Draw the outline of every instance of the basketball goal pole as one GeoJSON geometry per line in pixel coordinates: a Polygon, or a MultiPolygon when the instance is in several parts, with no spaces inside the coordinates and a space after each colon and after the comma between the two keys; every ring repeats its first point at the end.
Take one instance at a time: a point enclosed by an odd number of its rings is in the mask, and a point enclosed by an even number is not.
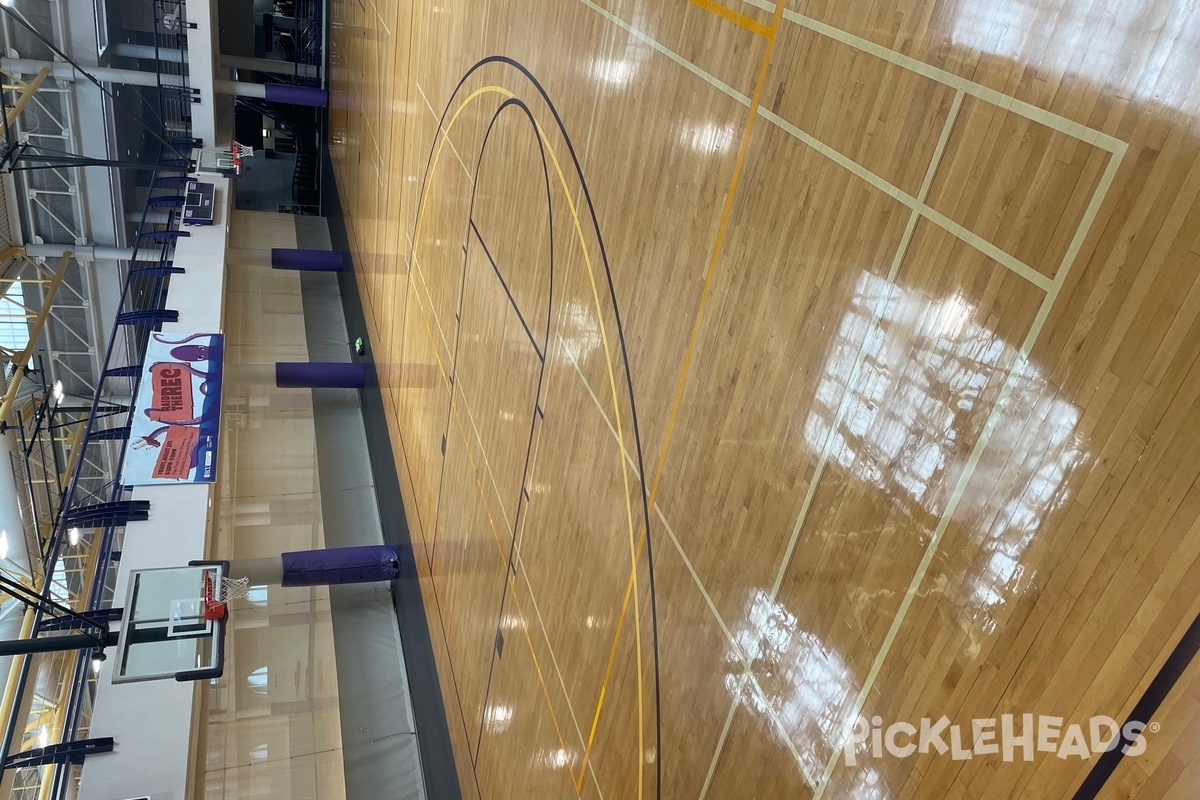
{"type": "Polygon", "coordinates": [[[69,634],[0,641],[0,657],[53,652],[103,649],[117,644],[119,634],[115,631],[105,630],[94,634],[69,634]]]}
{"type": "Polygon", "coordinates": [[[389,581],[399,577],[401,558],[399,549],[389,545],[373,545],[281,553],[278,557],[233,560],[229,562],[228,576],[233,579],[248,579],[249,583],[257,585],[276,585],[288,587],[389,581]]]}

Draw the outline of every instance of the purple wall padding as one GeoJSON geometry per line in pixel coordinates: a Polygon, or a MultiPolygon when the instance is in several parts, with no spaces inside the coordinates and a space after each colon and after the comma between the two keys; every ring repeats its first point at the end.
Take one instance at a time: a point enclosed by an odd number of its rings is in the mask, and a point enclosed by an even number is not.
{"type": "Polygon", "coordinates": [[[269,101],[298,105],[325,108],[328,103],[328,96],[325,90],[314,87],[267,83],[265,87],[265,99],[269,101]]]}
{"type": "Polygon", "coordinates": [[[287,269],[309,271],[341,271],[345,264],[345,254],[337,251],[284,248],[272,248],[271,253],[272,268],[277,269],[287,269]]]}
{"type": "Polygon", "coordinates": [[[276,385],[281,388],[362,388],[365,384],[366,373],[364,364],[349,362],[276,362],[276,385]]]}
{"type": "Polygon", "coordinates": [[[282,586],[328,585],[392,580],[398,577],[400,556],[397,547],[383,545],[339,548],[286,553],[282,554],[283,569],[282,586]]]}

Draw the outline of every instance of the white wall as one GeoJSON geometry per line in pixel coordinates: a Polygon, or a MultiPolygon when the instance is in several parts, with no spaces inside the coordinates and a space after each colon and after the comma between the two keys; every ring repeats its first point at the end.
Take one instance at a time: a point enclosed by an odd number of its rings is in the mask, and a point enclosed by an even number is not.
{"type": "MultiPolygon", "coordinates": [[[[181,800],[185,798],[196,685],[167,680],[115,685],[108,680],[112,670],[102,670],[96,696],[91,729],[92,736],[112,736],[116,741],[115,753],[90,759],[85,765],[79,795],[80,800],[109,800],[147,795],[155,800],[181,800]]],[[[132,496],[151,501],[149,519],[126,526],[114,606],[123,606],[131,570],[180,565],[205,557],[206,537],[214,490],[212,485],[197,485],[137,487],[132,496]]],[[[187,270],[172,277],[166,307],[179,311],[179,322],[163,324],[163,331],[185,334],[223,331],[225,256],[233,189],[228,179],[202,176],[216,186],[214,225],[184,228],[192,235],[177,242],[174,264],[187,270]]]]}
{"type": "MultiPolygon", "coordinates": [[[[212,0],[188,0],[186,7],[187,20],[197,26],[187,30],[189,73],[188,85],[199,90],[199,102],[191,106],[193,135],[202,140],[205,147],[211,148],[229,144],[217,141],[217,124],[215,103],[218,99],[213,90],[215,76],[215,56],[218,44],[218,28],[216,18],[216,2],[212,0]]],[[[229,98],[223,98],[223,102],[230,103],[229,98]]]]}

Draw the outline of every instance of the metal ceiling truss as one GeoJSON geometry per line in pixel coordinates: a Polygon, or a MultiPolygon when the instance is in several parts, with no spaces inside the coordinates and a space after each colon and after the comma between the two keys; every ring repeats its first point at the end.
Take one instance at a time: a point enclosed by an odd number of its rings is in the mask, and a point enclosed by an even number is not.
{"type": "MultiPolygon", "coordinates": [[[[141,364],[151,324],[119,324],[99,319],[95,263],[82,264],[68,251],[93,240],[82,161],[97,164],[105,160],[85,156],[72,94],[84,88],[40,74],[22,80],[18,75],[3,78],[6,161],[23,151],[37,168],[12,170],[3,178],[11,187],[1,194],[0,229],[0,293],[19,282],[23,293],[17,308],[31,321],[31,345],[0,350],[13,366],[11,399],[0,401],[0,422],[18,437],[21,457],[16,469],[31,570],[21,583],[43,599],[89,615],[104,615],[111,603],[124,527],[112,521],[71,527],[81,507],[129,498],[119,479],[124,451],[121,429],[127,430],[139,376],[120,368],[141,364]],[[65,254],[46,263],[24,255],[24,244],[62,244],[65,254]]],[[[16,656],[0,697],[1,754],[12,756],[87,738],[95,683],[90,652],[16,656]]],[[[164,307],[174,242],[166,233],[179,225],[175,210],[161,218],[146,212],[137,231],[134,260],[156,262],[161,269],[131,271],[123,261],[115,285],[121,287],[115,311],[128,315],[164,307]]],[[[47,60],[63,49],[64,0],[17,0],[15,12],[54,43],[53,48],[0,12],[6,53],[47,60]]],[[[0,799],[42,800],[71,797],[79,775],[77,764],[6,763],[0,778],[0,799]]],[[[188,152],[192,146],[189,108],[159,94],[160,134],[188,152]]],[[[182,48],[182,4],[154,4],[155,35],[182,48]],[[170,9],[176,28],[160,23],[161,11],[170,9]]],[[[55,626],[65,620],[39,606],[23,616],[20,638],[73,631],[55,626]]],[[[157,195],[183,194],[179,178],[190,170],[162,156],[153,185],[157,195]]],[[[101,92],[106,119],[113,115],[112,98],[101,92]]],[[[184,67],[160,62],[159,70],[178,75],[184,67]]],[[[94,168],[87,176],[106,174],[94,168]]]]}

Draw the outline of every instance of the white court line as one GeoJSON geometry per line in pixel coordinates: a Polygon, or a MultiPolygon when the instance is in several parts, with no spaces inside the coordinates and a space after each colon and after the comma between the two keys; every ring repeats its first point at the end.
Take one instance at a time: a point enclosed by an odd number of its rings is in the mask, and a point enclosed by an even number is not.
{"type": "MultiPolygon", "coordinates": [[[[784,12],[784,19],[834,40],[999,107],[1012,112],[1050,128],[1115,154],[1126,146],[1124,142],[1110,135],[1006,94],[915,58],[890,49],[789,9],[784,12]]],[[[758,0],[742,0],[763,9],[774,9],[774,4],[758,0]]]]}
{"type": "MultiPolygon", "coordinates": [[[[761,105],[757,109],[760,116],[846,169],[875,188],[910,208],[998,263],[1045,291],[1049,290],[1052,280],[1013,256],[842,154],[761,105]]],[[[746,106],[750,105],[749,98],[608,11],[598,7],[590,0],[578,0],[583,4],[716,88],[746,106]]],[[[964,94],[983,95],[985,88],[960,78],[956,87],[964,94]]],[[[1084,141],[1095,144],[1100,132],[1080,126],[1087,137],[1084,141]]],[[[1111,137],[1105,137],[1117,147],[1123,144],[1111,137]]],[[[1013,103],[1000,103],[1003,107],[1010,108],[1013,103]]],[[[1007,96],[995,93],[1002,99],[1013,100],[1007,96]]],[[[1041,114],[1058,118],[1046,111],[1041,114]]],[[[784,12],[785,19],[792,12],[784,12]]]]}
{"type": "Polygon", "coordinates": [[[393,32],[382,15],[379,11],[378,3],[372,2],[372,6],[375,12],[375,14],[380,24],[389,36],[392,36],[393,32]]]}
{"type": "MultiPolygon", "coordinates": [[[[854,396],[853,388],[858,380],[872,340],[872,333],[877,327],[895,286],[896,277],[907,253],[919,214],[917,208],[912,208],[903,237],[896,250],[886,279],[885,288],[872,311],[870,326],[859,348],[847,379],[844,392],[832,420],[816,466],[790,534],[783,556],[769,595],[769,603],[775,603],[793,557],[802,530],[829,459],[837,433],[854,396]]],[[[955,95],[938,143],[927,168],[920,192],[921,201],[929,190],[943,156],[962,104],[962,92],[955,95]]],[[[801,771],[809,785],[815,789],[819,784],[795,751],[791,732],[785,730],[784,738],[792,748],[801,771]]],[[[714,769],[722,753],[719,749],[714,752],[710,765],[710,772],[714,769]]],[[[735,708],[741,697],[735,696],[732,704],[735,708]]]]}
{"type": "MultiPolygon", "coordinates": [[[[516,561],[526,585],[535,614],[549,653],[556,677],[562,690],[571,718],[581,745],[581,749],[586,750],[586,741],[580,727],[564,681],[538,605],[522,559],[517,554],[516,561]]],[[[587,767],[600,798],[604,800],[595,770],[595,757],[593,753],[589,758],[587,767]]]]}
{"type": "MultiPolygon", "coordinates": [[[[466,392],[462,384],[461,376],[456,374],[454,383],[458,386],[457,395],[461,400],[479,447],[480,454],[483,465],[493,488],[498,505],[507,530],[511,529],[511,524],[493,471],[487,456],[487,452],[474,418],[466,392]]],[[[566,687],[552,646],[550,642],[538,604],[523,563],[520,559],[518,551],[515,556],[522,572],[535,613],[549,652],[556,676],[564,695],[572,721],[581,743],[585,741],[566,687]]],[[[600,799],[604,799],[594,768],[594,759],[589,759],[588,769],[600,799]]],[[[432,316],[440,331],[440,323],[430,300],[429,315],[432,316]]],[[[417,300],[421,307],[419,311],[425,313],[425,305],[418,295],[417,300]]],[[[418,274],[424,286],[425,281],[418,264],[418,274]]],[[[528,520],[528,513],[524,518],[528,520]]],[[[482,501],[487,502],[485,497],[482,501]]],[[[526,507],[530,506],[527,501],[526,507]]],[[[426,285],[426,294],[428,290],[426,285]]],[[[523,519],[522,530],[524,526],[523,519]]]]}
{"type": "Polygon", "coordinates": [[[439,134],[450,148],[458,161],[472,186],[474,186],[474,178],[445,129],[441,124],[441,119],[425,94],[422,88],[418,82],[414,80],[414,84],[418,90],[426,106],[432,115],[438,126],[439,134]]]}
{"type": "MultiPolygon", "coordinates": [[[[871,334],[877,327],[894,289],[896,278],[906,256],[920,213],[913,208],[902,239],[895,253],[886,279],[885,288],[872,312],[871,323],[860,347],[845,386],[844,393],[834,416],[817,464],[792,530],[770,593],[770,602],[775,603],[790,563],[832,450],[833,445],[854,395],[854,387],[858,380],[872,339],[871,334]]],[[[930,189],[959,113],[963,96],[960,91],[955,96],[951,109],[944,124],[942,134],[926,172],[920,192],[921,201],[930,189]]]]}
{"type": "Polygon", "coordinates": [[[677,64],[729,96],[735,99],[748,108],[751,102],[748,96],[734,89],[717,78],[663,45],[648,35],[627,23],[619,17],[589,0],[578,0],[583,4],[610,22],[620,27],[638,39],[677,64]]]}
{"type": "Polygon", "coordinates": [[[1074,237],[1069,246],[1057,271],[1053,293],[1056,298],[1075,262],[1078,255],[1111,188],[1112,183],[1128,149],[1128,143],[1121,143],[1120,147],[1111,156],[1106,169],[1096,187],[1074,237]]]}
{"type": "MultiPolygon", "coordinates": [[[[733,701],[726,723],[726,731],[740,700],[742,687],[749,681],[753,681],[760,695],[764,694],[752,676],[750,660],[739,644],[721,615],[716,605],[678,539],[657,501],[653,508],[707,606],[732,649],[742,665],[743,675],[739,690],[733,693],[733,701]]],[[[762,705],[766,715],[775,726],[810,786],[817,785],[816,778],[810,774],[782,721],[769,704],[764,702],[762,705]]],[[[567,354],[580,382],[595,404],[613,439],[620,448],[620,440],[613,425],[580,369],[569,348],[560,335],[559,344],[567,354]]],[[[717,750],[711,762],[704,790],[700,796],[702,800],[722,750],[725,736],[724,732],[718,742],[717,750]]],[[[621,448],[623,454],[633,473],[640,478],[636,463],[627,450],[621,448]]]]}
{"type": "MultiPolygon", "coordinates": [[[[748,678],[748,672],[744,672],[742,677],[734,694],[734,701],[726,718],[718,739],[716,750],[718,756],[723,750],[734,717],[748,678]]],[[[717,765],[718,759],[714,758],[707,772],[700,792],[697,800],[706,800],[717,765]]]]}
{"type": "MultiPolygon", "coordinates": [[[[760,105],[758,113],[763,117],[880,191],[886,194],[986,255],[990,258],[1044,291],[1049,291],[1053,279],[1044,275],[926,204],[923,198],[917,198],[877,176],[854,161],[760,105]]],[[[955,98],[961,98],[960,92],[955,98]]]]}
{"type": "MultiPolygon", "coordinates": [[[[1043,301],[1018,352],[1016,359],[964,467],[904,596],[848,718],[855,719],[861,712],[923,580],[929,569],[934,555],[978,465],[1017,382],[1023,377],[1029,361],[1029,355],[1039,336],[1079,250],[1073,243],[1068,259],[1064,259],[1058,279],[1043,301]]],[[[1086,225],[1081,225],[1076,234],[1076,242],[1081,244],[1088,234],[1123,160],[1113,155],[1110,160],[1085,216],[1086,225]]],[[[828,761],[820,784],[812,800],[820,800],[828,786],[842,747],[839,743],[828,761]]]]}

